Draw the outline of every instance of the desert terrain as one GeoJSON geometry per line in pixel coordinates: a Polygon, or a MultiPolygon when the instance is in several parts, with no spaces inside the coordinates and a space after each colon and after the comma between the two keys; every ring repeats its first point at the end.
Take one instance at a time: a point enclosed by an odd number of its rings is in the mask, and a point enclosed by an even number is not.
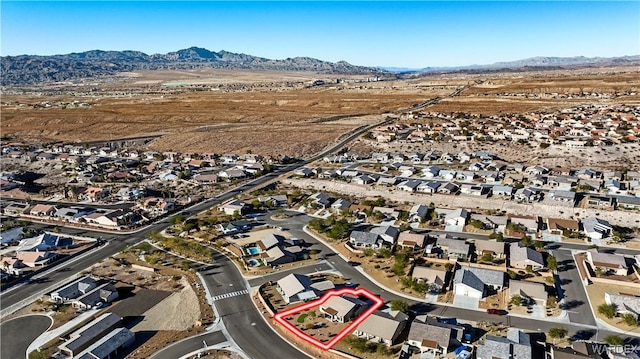
{"type": "Polygon", "coordinates": [[[430,112],[464,112],[488,115],[504,113],[517,113],[593,103],[640,103],[640,72],[636,67],[535,72],[472,74],[435,74],[412,78],[366,82],[366,78],[347,78],[341,83],[336,75],[322,75],[304,72],[260,72],[223,70],[193,71],[149,71],[123,74],[109,83],[88,83],[80,87],[61,87],[53,91],[4,93],[2,101],[0,130],[5,141],[32,143],[57,142],[80,142],[159,134],[163,135],[146,145],[148,149],[161,151],[235,153],[251,152],[266,155],[285,155],[300,157],[314,153],[356,127],[381,121],[392,113],[435,97],[447,96],[460,86],[472,85],[455,98],[446,99],[426,110],[430,112]],[[600,94],[557,97],[550,94],[582,94],[586,92],[600,94]],[[314,79],[325,79],[325,85],[312,86],[314,79]],[[74,101],[81,102],[83,106],[70,106],[74,101]]]}

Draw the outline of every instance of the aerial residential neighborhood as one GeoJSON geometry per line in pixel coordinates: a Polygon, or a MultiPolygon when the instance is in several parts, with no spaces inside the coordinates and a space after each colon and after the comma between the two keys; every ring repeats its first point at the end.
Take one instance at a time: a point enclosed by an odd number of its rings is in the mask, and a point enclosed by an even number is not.
{"type": "Polygon", "coordinates": [[[640,359],[640,10],[638,1],[532,2],[507,0],[496,2],[435,1],[350,3],[341,1],[49,2],[3,1],[0,97],[0,359],[640,359]]]}

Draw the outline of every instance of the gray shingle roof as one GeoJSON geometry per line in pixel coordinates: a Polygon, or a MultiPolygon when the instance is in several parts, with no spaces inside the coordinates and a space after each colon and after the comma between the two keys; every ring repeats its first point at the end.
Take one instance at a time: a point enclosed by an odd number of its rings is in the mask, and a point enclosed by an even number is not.
{"type": "Polygon", "coordinates": [[[458,277],[460,272],[470,272],[474,274],[482,283],[496,287],[500,287],[504,286],[504,277],[505,273],[501,271],[472,267],[464,267],[456,271],[456,277],[458,277]]]}

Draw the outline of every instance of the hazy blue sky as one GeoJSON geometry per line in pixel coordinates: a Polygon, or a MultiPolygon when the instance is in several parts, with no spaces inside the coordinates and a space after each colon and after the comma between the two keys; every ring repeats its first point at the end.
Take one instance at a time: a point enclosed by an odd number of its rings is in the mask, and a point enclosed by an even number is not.
{"type": "Polygon", "coordinates": [[[46,55],[93,50],[138,50],[149,54],[164,53],[193,46],[203,47],[215,51],[224,50],[277,59],[299,56],[307,56],[330,61],[344,60],[357,65],[418,67],[481,64],[513,60],[536,56],[618,56],[640,54],[640,1],[613,2],[609,1],[568,2],[540,1],[529,2],[511,1],[481,2],[472,1],[388,2],[205,2],[130,2],[126,1],[106,2],[59,2],[1,1],[1,55],[33,54],[46,55]]]}

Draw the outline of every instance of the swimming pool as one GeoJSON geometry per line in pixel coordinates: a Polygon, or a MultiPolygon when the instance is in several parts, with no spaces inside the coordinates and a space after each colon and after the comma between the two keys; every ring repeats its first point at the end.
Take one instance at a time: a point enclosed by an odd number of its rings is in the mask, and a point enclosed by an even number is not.
{"type": "Polygon", "coordinates": [[[250,255],[255,255],[259,254],[259,249],[256,247],[250,247],[246,249],[248,250],[246,251],[248,251],[250,255]]]}
{"type": "Polygon", "coordinates": [[[251,267],[255,267],[260,266],[260,262],[259,261],[255,259],[252,259],[248,261],[248,265],[251,267]]]}

